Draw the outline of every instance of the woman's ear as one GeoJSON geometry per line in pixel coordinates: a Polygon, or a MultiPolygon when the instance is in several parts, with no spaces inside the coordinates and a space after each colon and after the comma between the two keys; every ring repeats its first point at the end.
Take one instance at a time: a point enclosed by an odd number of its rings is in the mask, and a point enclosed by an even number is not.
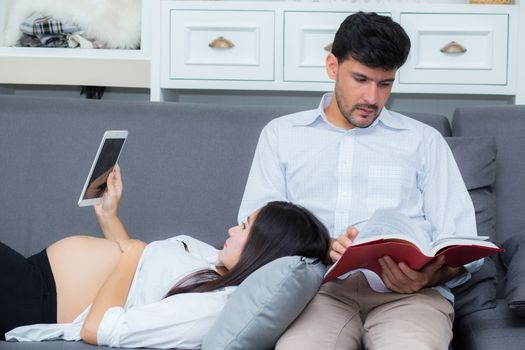
{"type": "Polygon", "coordinates": [[[332,80],[336,80],[337,73],[338,69],[338,59],[331,53],[329,53],[326,58],[326,69],[328,77],[332,80]]]}

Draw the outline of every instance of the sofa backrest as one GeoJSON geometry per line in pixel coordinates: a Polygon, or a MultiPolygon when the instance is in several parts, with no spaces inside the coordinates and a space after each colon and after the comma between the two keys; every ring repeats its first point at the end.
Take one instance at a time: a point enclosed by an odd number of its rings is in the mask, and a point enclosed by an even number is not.
{"type": "Polygon", "coordinates": [[[2,239],[25,253],[33,253],[63,236],[80,234],[101,235],[92,208],[78,208],[76,204],[102,135],[106,129],[127,129],[129,134],[120,162],[123,174],[125,190],[121,208],[121,216],[132,236],[148,241],[180,234],[189,234],[215,244],[221,244],[227,234],[226,229],[236,222],[236,214],[259,133],[265,123],[286,111],[275,108],[251,108],[170,103],[97,101],[93,100],[25,98],[9,96],[0,99],[0,221],[3,227],[2,239]]]}
{"type": "MultiPolygon", "coordinates": [[[[176,103],[132,102],[0,96],[0,225],[0,240],[25,254],[34,253],[64,236],[82,234],[101,235],[92,208],[77,208],[76,203],[103,133],[108,129],[125,129],[130,132],[120,162],[123,174],[125,190],[120,212],[123,220],[132,236],[147,241],[165,238],[178,234],[188,234],[220,247],[227,235],[227,229],[236,223],[236,216],[260,131],[270,119],[299,110],[292,107],[265,107],[176,103]]],[[[444,116],[411,114],[411,116],[433,125],[446,134],[450,127],[444,116]]]]}
{"type": "Polygon", "coordinates": [[[496,182],[495,186],[496,196],[496,241],[499,243],[516,234],[525,234],[525,158],[523,154],[525,147],[525,105],[509,105],[507,106],[481,107],[465,107],[456,109],[453,119],[452,126],[454,136],[494,136],[497,145],[496,168],[496,182]]]}
{"type": "Polygon", "coordinates": [[[399,112],[407,116],[420,121],[437,129],[443,136],[447,137],[452,135],[452,131],[451,126],[449,121],[446,117],[442,115],[429,113],[409,112],[399,112]]]}

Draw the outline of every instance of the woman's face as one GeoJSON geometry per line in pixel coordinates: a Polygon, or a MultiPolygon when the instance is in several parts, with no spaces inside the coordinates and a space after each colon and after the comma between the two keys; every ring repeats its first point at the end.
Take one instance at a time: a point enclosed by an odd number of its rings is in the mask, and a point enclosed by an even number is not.
{"type": "Polygon", "coordinates": [[[248,216],[246,221],[236,226],[232,227],[228,230],[229,238],[225,241],[223,249],[219,253],[219,259],[225,267],[229,270],[235,266],[239,260],[239,259],[248,239],[249,234],[251,230],[251,227],[257,215],[257,211],[248,216]]]}

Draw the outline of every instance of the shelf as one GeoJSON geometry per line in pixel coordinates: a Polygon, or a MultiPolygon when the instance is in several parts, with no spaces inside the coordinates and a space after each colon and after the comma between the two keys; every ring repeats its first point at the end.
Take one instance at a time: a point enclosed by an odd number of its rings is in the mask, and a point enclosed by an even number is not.
{"type": "Polygon", "coordinates": [[[127,52],[123,50],[98,50],[64,49],[26,48],[0,48],[0,84],[69,85],[83,85],[117,87],[138,87],[145,88],[149,87],[150,71],[149,58],[138,50],[134,52],[127,52]]]}
{"type": "MultiPolygon", "coordinates": [[[[62,85],[143,88],[150,88],[150,49],[149,45],[151,24],[150,20],[151,8],[149,1],[142,1],[142,18],[141,49],[135,50],[62,48],[0,47],[0,84],[62,85]]],[[[2,28],[2,18],[0,18],[0,28],[2,28]]]]}
{"type": "Polygon", "coordinates": [[[149,75],[150,65],[149,60],[122,60],[98,58],[94,59],[79,58],[67,59],[58,59],[46,57],[0,57],[0,84],[22,84],[45,85],[63,85],[123,87],[149,87],[149,75]]]}

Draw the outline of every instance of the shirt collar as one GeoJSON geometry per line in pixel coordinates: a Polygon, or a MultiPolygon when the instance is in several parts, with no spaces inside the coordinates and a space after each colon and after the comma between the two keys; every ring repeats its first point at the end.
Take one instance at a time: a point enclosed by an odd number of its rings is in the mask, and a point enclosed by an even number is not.
{"type": "Polygon", "coordinates": [[[322,97],[319,105],[317,109],[312,111],[312,113],[302,114],[300,118],[295,119],[293,124],[296,126],[312,126],[319,121],[324,122],[329,125],[331,125],[326,118],[324,111],[325,108],[327,108],[331,101],[331,93],[325,93],[322,97]]]}
{"type": "Polygon", "coordinates": [[[377,123],[380,123],[385,126],[390,128],[395,129],[405,130],[411,128],[406,122],[406,117],[396,112],[391,112],[384,106],[379,116],[376,120],[372,125],[372,126],[377,123]]]}
{"type": "MultiPolygon", "coordinates": [[[[294,124],[298,126],[314,126],[318,123],[324,124],[328,126],[334,127],[328,120],[324,111],[328,107],[331,102],[333,97],[333,93],[327,93],[323,95],[318,107],[315,112],[310,114],[299,120],[296,120],[294,124]]],[[[404,117],[398,113],[389,111],[386,107],[383,107],[379,116],[369,128],[375,127],[378,125],[384,126],[395,129],[407,129],[410,127],[405,122],[404,117]]]]}

